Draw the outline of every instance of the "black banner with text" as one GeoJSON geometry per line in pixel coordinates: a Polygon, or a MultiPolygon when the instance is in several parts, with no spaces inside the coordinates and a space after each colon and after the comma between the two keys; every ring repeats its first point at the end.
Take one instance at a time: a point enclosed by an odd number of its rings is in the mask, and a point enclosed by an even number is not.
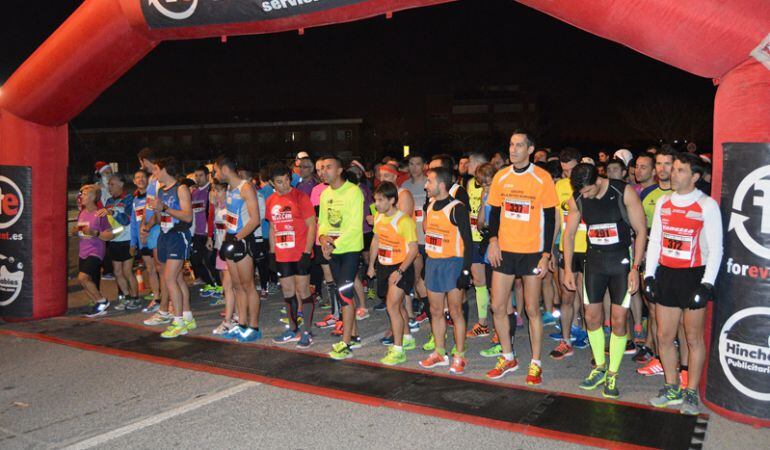
{"type": "Polygon", "coordinates": [[[30,167],[10,166],[0,166],[0,316],[21,318],[32,317],[33,313],[32,265],[32,200],[31,196],[32,176],[30,167]]]}

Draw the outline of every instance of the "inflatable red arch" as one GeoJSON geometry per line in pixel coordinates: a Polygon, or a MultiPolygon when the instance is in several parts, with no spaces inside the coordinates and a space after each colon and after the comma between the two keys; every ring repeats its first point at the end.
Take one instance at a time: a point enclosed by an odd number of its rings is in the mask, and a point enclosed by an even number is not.
{"type": "MultiPolygon", "coordinates": [[[[32,306],[27,318],[36,319],[64,314],[67,304],[66,256],[66,193],[68,154],[67,123],[162,41],[279,32],[353,21],[407,9],[446,3],[450,0],[86,0],[47,41],[43,43],[0,89],[0,166],[23,166],[31,168],[31,199],[26,199],[27,214],[31,213],[31,233],[24,237],[28,250],[31,236],[32,273],[25,276],[31,280],[32,306]]],[[[770,142],[770,3],[766,0],[540,0],[524,0],[520,2],[572,25],[618,43],[693,74],[714,79],[719,85],[715,101],[714,134],[714,197],[720,198],[722,174],[722,142],[770,142]]],[[[3,233],[20,207],[9,198],[0,221],[0,245],[15,237],[3,233]]],[[[767,425],[766,421],[733,414],[734,418],[767,425]]]]}

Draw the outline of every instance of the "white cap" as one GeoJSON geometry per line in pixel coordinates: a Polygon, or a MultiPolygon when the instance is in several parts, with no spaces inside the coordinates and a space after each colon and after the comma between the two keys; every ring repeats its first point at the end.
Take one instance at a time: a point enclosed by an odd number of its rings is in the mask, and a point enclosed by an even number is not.
{"type": "Polygon", "coordinates": [[[580,161],[581,163],[585,163],[590,164],[595,166],[596,165],[594,160],[590,157],[587,156],[583,157],[582,157],[580,161]]]}
{"type": "Polygon", "coordinates": [[[627,149],[619,149],[614,153],[613,157],[614,159],[618,159],[624,162],[624,163],[627,167],[629,164],[633,159],[633,155],[631,151],[627,149]]]}
{"type": "Polygon", "coordinates": [[[309,156],[309,154],[307,152],[301,151],[297,153],[296,159],[308,158],[309,156]]]}

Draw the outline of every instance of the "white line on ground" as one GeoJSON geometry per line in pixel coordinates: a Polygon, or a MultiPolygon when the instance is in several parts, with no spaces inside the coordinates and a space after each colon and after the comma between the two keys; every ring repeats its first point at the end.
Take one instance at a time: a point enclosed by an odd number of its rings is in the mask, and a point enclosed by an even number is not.
{"type": "Polygon", "coordinates": [[[189,412],[215,402],[232,396],[242,392],[252,387],[260,385],[262,383],[250,382],[246,382],[230,388],[199,398],[175,408],[165,411],[103,434],[95,436],[90,438],[65,447],[65,450],[83,450],[95,447],[117,438],[159,423],[172,418],[189,412]]]}

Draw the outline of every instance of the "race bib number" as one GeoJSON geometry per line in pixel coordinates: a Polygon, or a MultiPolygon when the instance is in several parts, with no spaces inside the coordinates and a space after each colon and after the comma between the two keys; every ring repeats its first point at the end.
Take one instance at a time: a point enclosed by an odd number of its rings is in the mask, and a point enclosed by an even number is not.
{"type": "Polygon", "coordinates": [[[504,205],[504,217],[507,219],[528,222],[530,219],[531,202],[523,200],[506,199],[504,205]]]}
{"type": "Polygon", "coordinates": [[[426,251],[430,251],[436,253],[443,253],[443,236],[439,234],[431,233],[426,233],[425,240],[425,245],[426,251]]]}
{"type": "Polygon", "coordinates": [[[238,225],[238,216],[228,211],[225,216],[225,223],[226,221],[228,231],[235,233],[239,230],[237,229],[238,225]]]}
{"type": "Polygon", "coordinates": [[[86,231],[89,227],[89,223],[87,222],[79,222],[77,226],[78,226],[78,236],[84,238],[89,238],[92,236],[90,236],[85,233],[86,231]]]}
{"type": "Polygon", "coordinates": [[[174,225],[173,219],[170,215],[166,214],[162,214],[161,217],[161,229],[165,231],[168,231],[172,229],[174,225]]]}
{"type": "Polygon", "coordinates": [[[470,222],[471,228],[473,232],[478,232],[478,214],[475,214],[471,213],[470,216],[470,222]]]}
{"type": "Polygon", "coordinates": [[[693,238],[690,236],[686,236],[668,233],[662,233],[662,254],[670,258],[686,260],[691,260],[692,256],[692,250],[693,238]]]}
{"type": "Polygon", "coordinates": [[[415,209],[414,214],[415,222],[419,223],[424,221],[424,211],[421,209],[415,209]]]}
{"type": "Polygon", "coordinates": [[[140,206],[142,207],[137,207],[135,210],[135,215],[137,222],[141,222],[144,216],[145,210],[145,206],[140,206]]]}
{"type": "Polygon", "coordinates": [[[275,244],[276,248],[283,249],[293,249],[295,246],[295,235],[294,231],[284,231],[280,232],[275,232],[275,244]]]}
{"type": "Polygon", "coordinates": [[[194,213],[199,213],[204,211],[205,207],[205,203],[203,202],[193,202],[192,205],[192,209],[194,213]]]}
{"type": "Polygon", "coordinates": [[[379,262],[383,265],[393,265],[393,247],[389,246],[380,245],[378,249],[378,258],[379,262]]]}
{"type": "Polygon", "coordinates": [[[617,224],[613,223],[608,224],[602,224],[590,225],[588,229],[588,236],[589,240],[592,245],[610,245],[619,243],[619,237],[617,224]]]}
{"type": "Polygon", "coordinates": [[[155,196],[148,194],[147,193],[146,200],[146,208],[149,210],[153,210],[152,204],[153,200],[154,202],[155,196]]]}

